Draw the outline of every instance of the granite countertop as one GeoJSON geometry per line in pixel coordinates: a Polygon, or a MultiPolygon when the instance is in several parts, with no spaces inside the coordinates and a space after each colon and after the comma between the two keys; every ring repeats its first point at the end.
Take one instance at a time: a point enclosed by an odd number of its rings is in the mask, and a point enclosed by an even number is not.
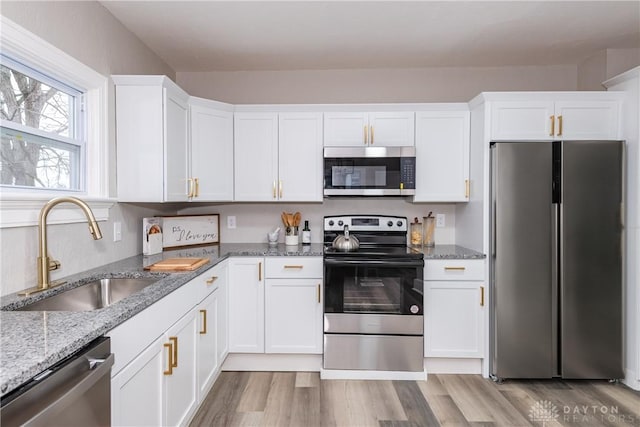
{"type": "Polygon", "coordinates": [[[0,395],[5,395],[47,368],[71,355],[118,325],[230,256],[323,256],[323,246],[319,244],[293,247],[284,245],[272,246],[265,243],[249,244],[223,244],[212,246],[168,251],[148,257],[139,255],[64,278],[68,282],[56,288],[27,297],[11,294],[0,298],[0,386],[0,395]],[[107,277],[157,277],[158,281],[138,292],[106,308],[82,312],[56,311],[9,311],[97,279],[107,277]],[[206,257],[211,261],[195,271],[170,273],[145,271],[143,267],[170,257],[206,257]]]}
{"type": "Polygon", "coordinates": [[[480,252],[457,245],[440,245],[436,244],[435,246],[430,248],[414,247],[413,249],[424,254],[424,260],[435,259],[482,259],[486,258],[486,255],[480,252]]]}
{"type": "MultiPolygon", "coordinates": [[[[168,251],[152,256],[138,255],[64,278],[68,282],[56,288],[27,297],[11,294],[0,298],[0,395],[5,395],[47,368],[76,352],[97,338],[225,259],[232,256],[323,256],[323,244],[302,245],[293,247],[282,244],[271,246],[265,243],[232,243],[203,247],[168,251]],[[157,282],[106,308],[82,312],[56,311],[11,311],[31,303],[79,286],[93,280],[106,277],[157,277],[157,282]],[[208,258],[210,262],[194,271],[169,273],[145,271],[143,267],[170,257],[199,257],[208,258]]],[[[455,245],[437,245],[433,248],[416,248],[427,259],[481,259],[486,257],[481,253],[455,245]]]]}

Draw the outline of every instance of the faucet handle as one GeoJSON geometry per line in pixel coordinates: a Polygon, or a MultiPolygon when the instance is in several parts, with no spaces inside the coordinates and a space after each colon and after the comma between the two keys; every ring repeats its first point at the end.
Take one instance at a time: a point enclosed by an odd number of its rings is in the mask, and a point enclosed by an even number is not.
{"type": "Polygon", "coordinates": [[[60,268],[61,267],[61,263],[59,261],[50,259],[49,262],[49,270],[56,270],[60,268]]]}

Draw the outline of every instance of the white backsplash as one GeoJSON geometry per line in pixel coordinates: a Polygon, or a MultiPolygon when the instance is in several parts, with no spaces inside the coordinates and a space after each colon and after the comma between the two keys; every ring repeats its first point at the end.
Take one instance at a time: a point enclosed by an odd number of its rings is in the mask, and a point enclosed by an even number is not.
{"type": "MultiPolygon", "coordinates": [[[[283,227],[281,216],[282,211],[291,212],[301,211],[302,217],[301,228],[305,220],[309,221],[312,243],[322,243],[322,222],[324,216],[338,214],[373,214],[405,216],[412,222],[414,217],[418,217],[422,223],[422,217],[427,215],[431,211],[447,215],[445,227],[436,228],[435,237],[436,244],[455,244],[455,205],[449,204],[413,204],[402,198],[326,198],[323,203],[238,203],[234,204],[191,207],[180,210],[178,213],[183,215],[194,214],[216,213],[220,214],[220,233],[221,243],[238,243],[267,242],[267,233],[277,227],[283,227]],[[236,229],[227,228],[227,216],[236,216],[236,229]]],[[[279,242],[284,243],[284,232],[281,230],[279,242]]]]}

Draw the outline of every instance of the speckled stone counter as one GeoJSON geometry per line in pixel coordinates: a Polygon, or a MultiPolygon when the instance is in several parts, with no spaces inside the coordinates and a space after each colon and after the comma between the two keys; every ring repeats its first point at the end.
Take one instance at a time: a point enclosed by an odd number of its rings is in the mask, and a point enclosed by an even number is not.
{"type": "Polygon", "coordinates": [[[435,247],[429,248],[412,248],[424,254],[424,260],[435,259],[485,259],[485,254],[457,245],[435,245],[435,247]]]}
{"type": "Polygon", "coordinates": [[[123,322],[230,256],[323,256],[323,246],[319,244],[293,247],[283,245],[270,246],[265,243],[249,244],[222,244],[213,246],[167,251],[157,255],[146,257],[141,255],[129,258],[64,278],[68,283],[55,288],[26,298],[13,293],[0,299],[0,395],[6,394],[44,370],[77,351],[123,322]],[[82,312],[54,311],[10,311],[94,280],[107,277],[156,277],[159,281],[106,308],[82,312]],[[148,272],[143,267],[170,257],[207,257],[210,262],[195,271],[168,273],[148,272]]]}

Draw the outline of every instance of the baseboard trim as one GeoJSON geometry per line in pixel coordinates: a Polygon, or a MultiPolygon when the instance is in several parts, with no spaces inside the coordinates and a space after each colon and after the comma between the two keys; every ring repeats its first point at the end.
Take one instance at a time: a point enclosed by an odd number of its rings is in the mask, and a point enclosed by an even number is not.
{"type": "Polygon", "coordinates": [[[229,353],[226,359],[222,366],[222,371],[299,371],[320,372],[322,365],[322,354],[261,354],[239,353],[229,353]]]}
{"type": "Polygon", "coordinates": [[[482,359],[462,358],[426,358],[424,363],[427,374],[482,374],[482,359]]]}

